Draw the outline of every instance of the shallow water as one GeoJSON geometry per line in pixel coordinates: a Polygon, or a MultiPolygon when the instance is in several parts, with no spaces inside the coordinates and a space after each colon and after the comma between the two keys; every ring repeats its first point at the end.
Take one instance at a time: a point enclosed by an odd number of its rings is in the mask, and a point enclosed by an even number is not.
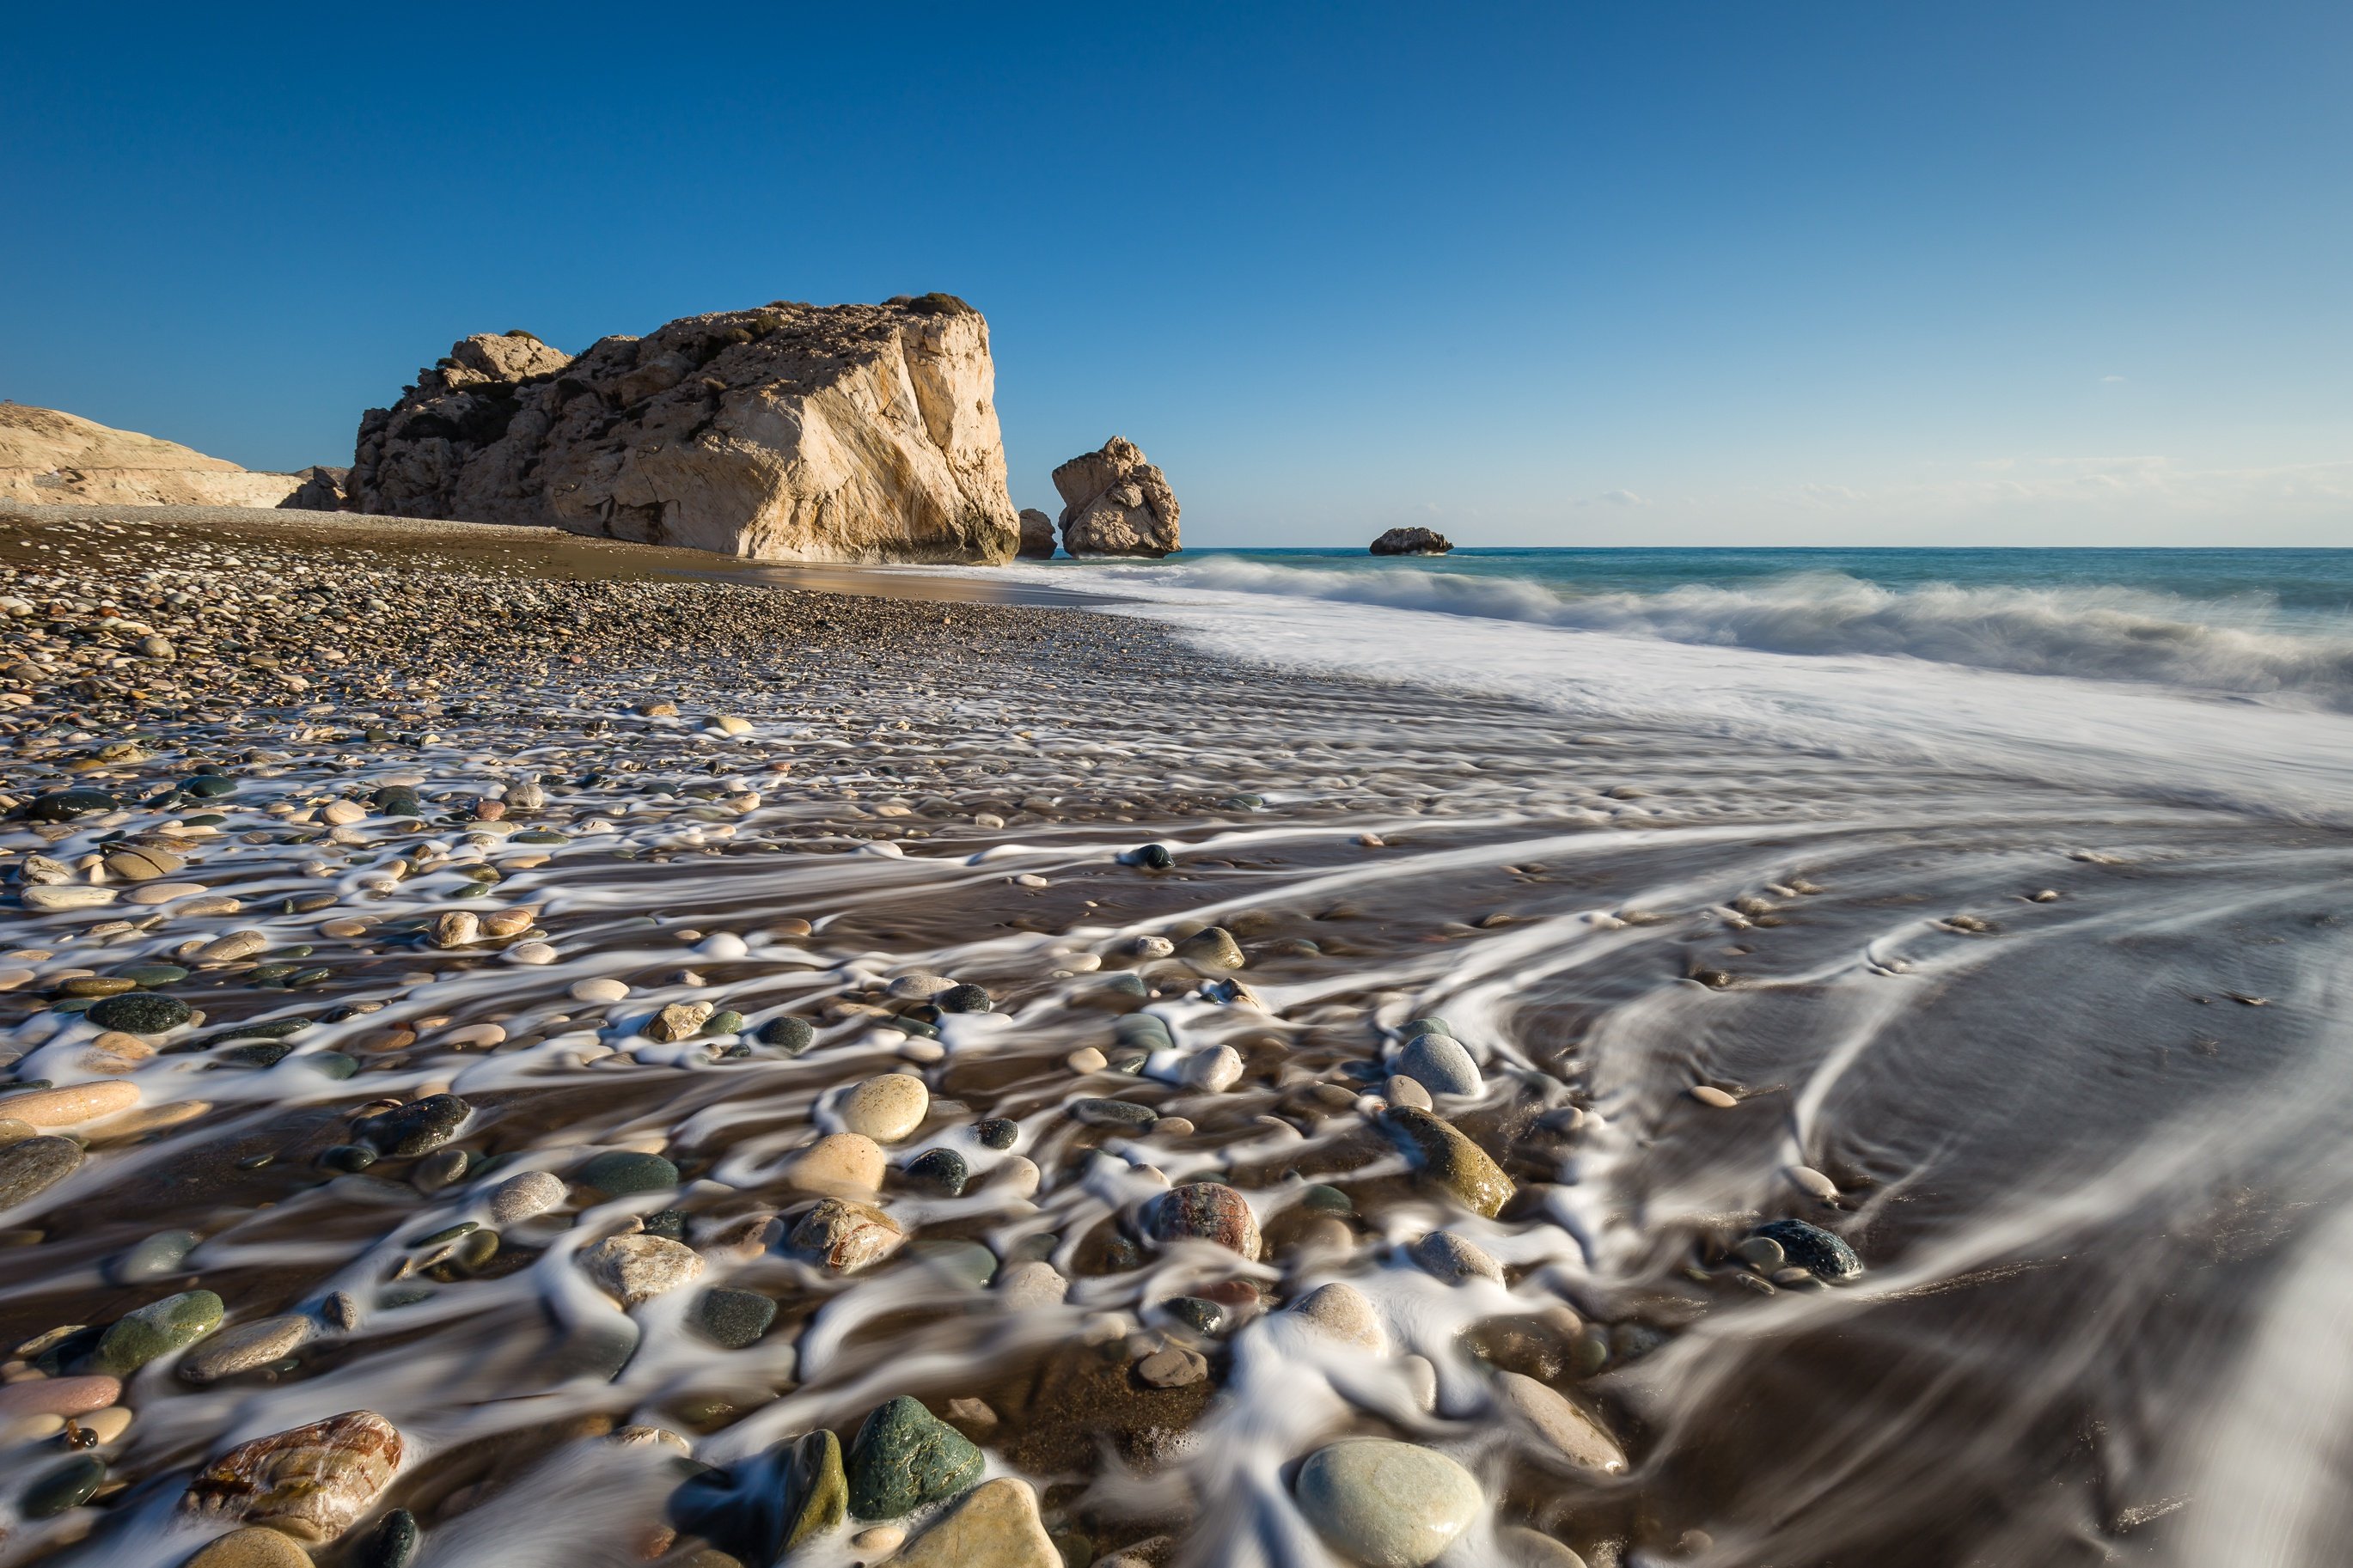
{"type": "MultiPolygon", "coordinates": [[[[1530,1522],[1599,1563],[2324,1563],[2345,1525],[2347,1152],[2345,721],[2328,712],[2103,682],[1783,655],[1198,587],[1112,567],[1149,615],[1257,669],[1194,658],[1150,629],[1095,668],[813,670],[725,693],[747,736],[630,712],[646,690],[619,677],[512,708],[455,691],[430,715],[439,743],[395,757],[280,728],[272,762],[247,762],[195,868],[245,910],[90,936],[130,910],[4,917],[35,990],[248,928],[327,975],[291,993],[232,963],[171,988],[222,1024],[380,1005],[304,1031],[274,1066],[238,1064],[233,1046],[153,1058],[129,1074],[147,1107],[203,1100],[200,1119],[125,1142],[95,1126],[87,1164],[0,1222],[38,1239],[0,1282],[9,1343],[202,1283],[241,1321],[353,1297],[359,1317],[269,1368],[196,1388],[162,1362],[137,1375],[103,1506],[11,1527],[0,1560],[172,1563],[198,1539],[174,1511],[191,1467],[232,1443],[356,1407],[383,1412],[410,1444],[386,1505],[418,1514],[427,1563],[631,1562],[659,1552],[672,1458],[596,1436],[627,1423],[684,1433],[702,1462],[735,1466],[818,1424],[842,1432],[893,1394],[987,1402],[989,1472],[1029,1479],[1074,1554],[1172,1532],[1187,1564],[1330,1562],[1289,1492],[1297,1460],[1345,1432],[1408,1436],[1470,1467],[1490,1505],[1443,1562],[1505,1562],[1503,1528],[1530,1522]],[[894,1179],[885,1203],[918,1243],[870,1270],[830,1277],[782,1246],[732,1247],[731,1222],[798,1205],[784,1170],[851,1083],[898,1066],[926,1078],[933,1115],[892,1158],[955,1147],[983,1178],[953,1200],[894,1179]],[[1521,1194],[1491,1220],[1423,1184],[1365,1114],[1407,1020],[1436,1015],[1481,1058],[1485,1089],[1439,1108],[1504,1162],[1521,1194]],[[476,1108],[458,1143],[499,1168],[426,1194],[400,1161],[338,1179],[314,1163],[369,1100],[448,1088],[476,1108]],[[480,1267],[437,1259],[500,1180],[621,1148],[660,1149],[685,1173],[681,1190],[570,1203],[512,1230],[480,1267]],[[1563,1471],[1493,1403],[1494,1368],[1534,1373],[1600,1416],[1633,1460],[1624,1478],[1563,1471]],[[598,1237],[673,1208],[707,1259],[700,1281],[623,1313],[577,1261],[598,1237]],[[1246,1072],[1222,1092],[1066,1060],[1114,1044],[1119,971],[1138,973],[1182,1053],[1232,1046],[1246,1072]],[[1270,1242],[1259,1264],[1207,1245],[1136,1248],[1132,1226],[1162,1179],[1240,1186],[1270,1242]],[[1788,1215],[1834,1228],[1867,1266],[1852,1286],[1773,1289],[1725,1255],[1756,1221],[1788,1215]],[[819,1025],[806,1057],[733,1036],[657,1045],[641,1026],[665,1003],[695,999],[819,1025]],[[533,908],[555,963],[421,945],[416,927],[448,909],[533,908]],[[338,843],[270,814],[406,777],[427,802],[421,827],[372,816],[338,843]],[[889,1025],[885,982],[920,970],[987,986],[996,1010],[940,1019],[937,1042],[889,1025]],[[774,1297],[778,1322],[750,1349],[722,1351],[688,1324],[700,1289],[723,1284],[774,1297]],[[1283,1307],[1326,1280],[1352,1282],[1377,1309],[1378,1349],[1320,1338],[1283,1307]],[[533,775],[546,781],[545,846],[464,822],[467,802],[533,775]],[[1509,1283],[1440,1284],[1404,1251],[1440,1224],[1504,1261],[1509,1283]],[[1249,964],[1230,978],[1134,954],[1136,937],[1231,928],[1249,964]],[[978,1269],[1040,1255],[1072,1280],[1065,1305],[1008,1310],[978,1269]],[[184,1226],[204,1236],[181,1274],[125,1287],[106,1272],[142,1237],[184,1226]],[[1239,1279],[1262,1286],[1223,1334],[1192,1335],[1162,1305],[1239,1279]],[[1148,1102],[1192,1130],[1127,1137],[1071,1120],[1083,1095],[1148,1102]],[[1169,1337],[1209,1354],[1206,1383],[1149,1390],[1129,1369],[1169,1337]],[[1029,1197],[972,1128],[1010,1117],[1043,1182],[1029,1197]],[[1313,1227],[1306,1183],[1351,1197],[1345,1247],[1313,1227]],[[567,996],[592,976],[633,987],[610,1006],[567,996]],[[1793,1165],[1830,1176],[1834,1205],[1793,1184],[1793,1165]],[[462,900],[470,865],[502,869],[488,896],[462,900]],[[1122,859],[1146,841],[1172,850],[1166,871],[1122,859]],[[1578,1364],[1581,1323],[1607,1351],[1598,1373],[1578,1364]],[[322,921],[371,920],[361,939],[322,938],[322,921]]],[[[26,1006],[12,1023],[18,1078],[80,1079],[92,1026],[26,1006]]],[[[195,813],[183,804],[8,841],[58,858],[195,813]]],[[[793,1561],[858,1562],[844,1531],[793,1561]]]]}

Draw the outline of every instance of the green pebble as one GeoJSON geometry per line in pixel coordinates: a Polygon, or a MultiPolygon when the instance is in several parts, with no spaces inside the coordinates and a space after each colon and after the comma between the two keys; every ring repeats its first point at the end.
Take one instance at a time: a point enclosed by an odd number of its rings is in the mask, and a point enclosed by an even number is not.
{"type": "Polygon", "coordinates": [[[199,1289],[174,1295],[126,1313],[107,1329],[92,1358],[94,1369],[121,1378],[159,1358],[186,1347],[217,1330],[225,1315],[225,1302],[213,1291],[199,1289]]]}
{"type": "Polygon", "coordinates": [[[168,964],[142,964],[117,971],[120,978],[127,979],[141,987],[153,987],[175,984],[187,978],[190,972],[183,967],[168,964]]]}
{"type": "Polygon", "coordinates": [[[850,1512],[864,1520],[887,1521],[902,1518],[920,1508],[959,1495],[980,1480],[985,1463],[980,1450],[911,1396],[899,1396],[874,1411],[861,1426],[851,1447],[848,1463],[848,1501],[850,1512]]]}
{"type": "Polygon", "coordinates": [[[1344,1216],[1353,1215],[1356,1211],[1352,1198],[1345,1192],[1334,1186],[1320,1184],[1309,1185],[1302,1192],[1301,1205],[1310,1212],[1344,1216]]]}
{"type": "Polygon", "coordinates": [[[704,1037],[723,1037],[739,1035],[744,1031],[747,1021],[742,1013],[732,1010],[723,1010],[713,1014],[707,1021],[701,1032],[704,1037]]]}
{"type": "Polygon", "coordinates": [[[105,1461],[93,1456],[81,1456],[46,1471],[22,1494],[21,1508],[27,1519],[47,1519],[58,1516],[86,1502],[106,1478],[105,1461]]]}
{"type": "Polygon", "coordinates": [[[777,1315],[777,1303],[771,1298],[753,1291],[729,1289],[714,1289],[705,1292],[697,1307],[697,1324],[702,1333],[723,1349],[735,1350],[748,1347],[766,1333],[777,1315]]]}
{"type": "Polygon", "coordinates": [[[188,1005],[177,998],[151,993],[132,992],[100,1000],[88,1008],[86,1016],[101,1028],[140,1035],[160,1035],[187,1023],[192,1014],[188,1005]]]}
{"type": "Polygon", "coordinates": [[[578,1180],[612,1196],[672,1189],[680,1184],[680,1173],[673,1162],[655,1154],[616,1150],[595,1157],[581,1169],[578,1180]]]}

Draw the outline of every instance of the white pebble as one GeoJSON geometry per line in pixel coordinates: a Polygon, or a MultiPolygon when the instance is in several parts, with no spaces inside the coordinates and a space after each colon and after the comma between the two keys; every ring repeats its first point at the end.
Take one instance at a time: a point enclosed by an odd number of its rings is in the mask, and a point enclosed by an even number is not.
{"type": "Polygon", "coordinates": [[[573,1000],[590,1003],[613,1003],[627,999],[631,990],[625,983],[607,977],[596,977],[575,982],[569,987],[568,994],[573,1000]]]}

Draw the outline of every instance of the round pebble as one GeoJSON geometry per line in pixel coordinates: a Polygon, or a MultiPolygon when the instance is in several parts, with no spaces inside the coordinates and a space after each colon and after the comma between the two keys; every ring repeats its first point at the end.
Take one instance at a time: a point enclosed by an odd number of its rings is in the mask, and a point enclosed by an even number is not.
{"type": "Polygon", "coordinates": [[[929,1109],[930,1094],[923,1080],[911,1073],[887,1073],[864,1080],[843,1096],[835,1110],[845,1131],[868,1137],[881,1143],[895,1142],[910,1135],[921,1125],[929,1109]]]}
{"type": "Polygon", "coordinates": [[[563,1180],[545,1171],[529,1171],[513,1175],[499,1184],[490,1194],[489,1206],[493,1226],[503,1227],[517,1225],[558,1207],[566,1200],[567,1189],[563,1180]]]}
{"type": "Polygon", "coordinates": [[[593,1004],[611,1004],[625,1000],[630,994],[630,988],[619,980],[605,977],[594,977],[575,982],[568,989],[568,994],[573,1000],[593,1004]]]}
{"type": "Polygon", "coordinates": [[[1302,1511],[1325,1541],[1351,1560],[1372,1568],[1421,1568],[1440,1557],[1475,1519],[1484,1503],[1477,1480],[1456,1462],[1429,1449],[1380,1438],[1354,1438],[1320,1448],[1301,1467],[1294,1489],[1302,1511]]]}
{"type": "Polygon", "coordinates": [[[116,1078],[18,1093],[0,1098],[0,1114],[40,1129],[68,1126],[125,1110],[139,1103],[141,1095],[137,1086],[116,1078]]]}
{"type": "Polygon", "coordinates": [[[820,1196],[865,1197],[880,1190],[887,1166],[886,1156],[875,1140],[860,1133],[849,1132],[823,1136],[803,1152],[786,1168],[785,1181],[797,1191],[820,1196]]]}
{"type": "Polygon", "coordinates": [[[681,1176],[675,1163],[658,1154],[626,1150],[607,1152],[593,1158],[581,1168],[577,1179],[585,1184],[613,1196],[666,1190],[678,1186],[681,1176]]]}

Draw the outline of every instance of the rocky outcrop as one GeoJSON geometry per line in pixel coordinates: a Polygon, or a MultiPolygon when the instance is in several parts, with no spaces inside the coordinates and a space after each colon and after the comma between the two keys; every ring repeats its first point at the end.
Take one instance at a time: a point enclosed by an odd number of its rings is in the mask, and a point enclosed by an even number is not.
{"type": "Polygon", "coordinates": [[[1073,458],[1053,470],[1053,482],[1066,503],[1060,521],[1064,549],[1072,556],[1163,556],[1179,551],[1178,505],[1160,469],[1147,462],[1134,444],[1115,436],[1099,450],[1073,458]]]}
{"type": "Polygon", "coordinates": [[[644,338],[606,337],[575,359],[524,333],[471,336],[419,377],[393,408],[367,411],[360,427],[349,488],[355,510],[554,526],[575,532],[772,560],[1003,562],[1016,552],[1020,530],[1007,487],[986,321],[954,296],[935,294],[875,305],[815,306],[786,302],[675,321],[644,338]]]}
{"type": "Polygon", "coordinates": [[[1018,515],[1020,532],[1018,553],[1024,558],[1041,559],[1050,558],[1056,551],[1056,534],[1052,518],[1043,510],[1032,508],[1021,510],[1018,515]]]}
{"type": "Polygon", "coordinates": [[[1452,542],[1443,535],[1427,528],[1412,527],[1388,529],[1369,545],[1370,553],[1377,555],[1434,555],[1446,553],[1453,548],[1452,542]]]}
{"type": "Polygon", "coordinates": [[[185,504],[276,507],[305,482],[302,475],[248,471],[237,465],[153,437],[116,429],[52,409],[0,402],[0,501],[126,505],[185,504]]]}
{"type": "Polygon", "coordinates": [[[345,510],[350,468],[312,466],[295,476],[301,483],[280,504],[282,508],[329,511],[345,510]]]}

